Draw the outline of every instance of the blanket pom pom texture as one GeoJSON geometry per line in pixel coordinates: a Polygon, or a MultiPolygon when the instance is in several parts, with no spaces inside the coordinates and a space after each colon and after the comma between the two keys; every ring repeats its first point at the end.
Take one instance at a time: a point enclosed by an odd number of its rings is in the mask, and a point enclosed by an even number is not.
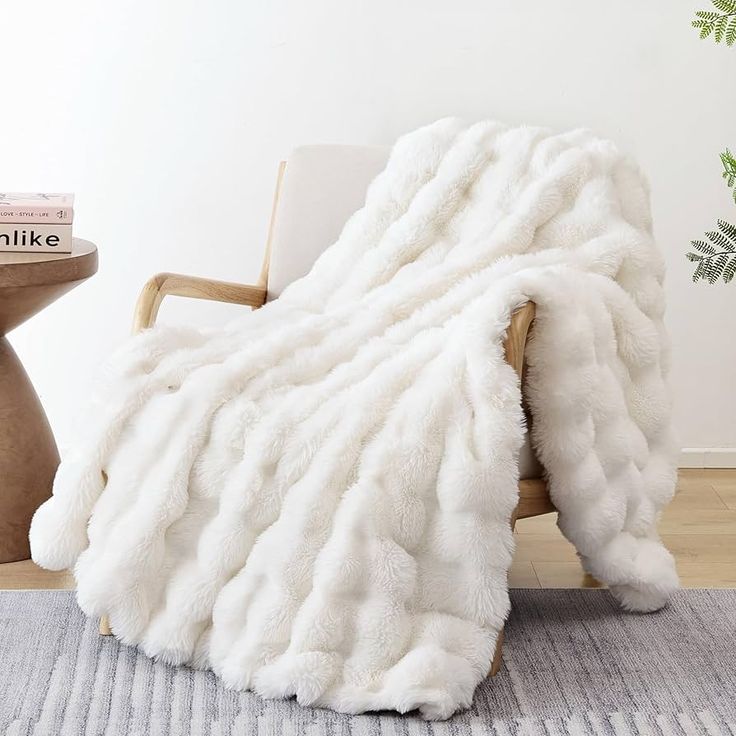
{"type": "Polygon", "coordinates": [[[440,720],[471,704],[474,690],[488,672],[495,644],[509,610],[506,575],[514,552],[510,520],[518,498],[518,453],[526,430],[518,377],[504,359],[502,343],[513,310],[529,299],[538,305],[535,326],[527,348],[526,389],[534,450],[543,465],[563,534],[575,545],[585,568],[608,586],[627,611],[653,611],[663,606],[678,582],[672,558],[656,534],[657,517],[675,485],[675,449],[670,433],[662,259],[652,237],[647,187],[636,167],[611,143],[581,129],[561,135],[539,128],[445,119],[398,139],[386,168],[368,189],[366,201],[305,277],[291,285],[279,299],[215,331],[157,327],[131,339],[113,357],[80,424],[78,439],[59,467],[52,498],[37,511],[31,528],[32,558],[47,569],[74,567],[80,607],[90,616],[108,615],[118,638],[168,662],[212,669],[228,686],[352,713],[389,708],[440,720]]]}

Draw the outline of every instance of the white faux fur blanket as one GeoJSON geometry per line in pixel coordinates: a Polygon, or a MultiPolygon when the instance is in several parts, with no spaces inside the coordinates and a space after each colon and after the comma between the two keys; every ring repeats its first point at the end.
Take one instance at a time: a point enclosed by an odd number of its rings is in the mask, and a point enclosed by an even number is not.
{"type": "Polygon", "coordinates": [[[672,558],[659,541],[654,525],[675,484],[663,324],[663,262],[653,243],[646,186],[636,168],[610,143],[582,130],[556,136],[543,129],[443,120],[399,139],[385,171],[371,184],[366,202],[306,277],[290,286],[278,300],[216,332],[157,327],[134,338],[117,354],[83,424],[82,438],[60,467],[52,498],[37,511],[31,533],[33,559],[48,569],[75,567],[79,604],[89,616],[108,614],[117,637],[167,661],[211,668],[230,686],[354,713],[373,709],[418,710],[427,718],[444,718],[470,705],[475,688],[488,672],[497,636],[509,611],[507,574],[514,547],[509,521],[517,500],[517,458],[525,429],[517,377],[504,360],[502,342],[512,311],[529,298],[537,303],[537,317],[527,355],[533,446],[546,471],[562,531],[574,543],[588,572],[608,584],[625,609],[648,611],[661,607],[678,583],[672,558]]]}

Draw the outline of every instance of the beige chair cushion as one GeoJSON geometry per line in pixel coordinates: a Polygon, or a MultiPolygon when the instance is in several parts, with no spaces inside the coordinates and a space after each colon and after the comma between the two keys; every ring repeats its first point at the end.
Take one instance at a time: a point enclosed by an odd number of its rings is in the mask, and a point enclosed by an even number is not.
{"type": "MultiPolygon", "coordinates": [[[[268,299],[277,298],[288,284],[308,273],[316,259],[324,249],[336,241],[347,219],[363,205],[368,185],[386,165],[390,148],[375,146],[314,145],[297,148],[288,158],[277,207],[272,241],[268,283],[268,299]]],[[[532,451],[527,434],[520,456],[521,478],[540,477],[541,471],[532,451]]]]}
{"type": "Polygon", "coordinates": [[[323,250],[336,241],[347,219],[364,204],[367,187],[373,178],[385,167],[390,149],[382,147],[333,145],[316,145],[297,148],[287,160],[274,225],[268,283],[269,299],[276,298],[288,284],[306,274],[323,250]]]}

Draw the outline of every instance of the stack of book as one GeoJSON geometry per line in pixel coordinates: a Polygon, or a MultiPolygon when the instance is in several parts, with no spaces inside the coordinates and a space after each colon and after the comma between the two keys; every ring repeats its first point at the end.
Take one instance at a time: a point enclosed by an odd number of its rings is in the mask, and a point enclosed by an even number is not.
{"type": "Polygon", "coordinates": [[[70,253],[72,249],[72,230],[74,194],[52,194],[0,193],[0,251],[23,252],[47,252],[70,253]]]}

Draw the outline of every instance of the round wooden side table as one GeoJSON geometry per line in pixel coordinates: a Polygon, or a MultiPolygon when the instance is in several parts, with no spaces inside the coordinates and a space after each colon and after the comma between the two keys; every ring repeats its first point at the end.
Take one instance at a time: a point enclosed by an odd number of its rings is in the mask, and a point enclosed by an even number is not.
{"type": "Polygon", "coordinates": [[[5,336],[13,329],[95,273],[98,262],[96,246],[89,242],[74,238],[72,254],[44,253],[14,253],[0,252],[0,563],[30,558],[28,534],[33,513],[51,494],[53,479],[59,463],[58,450],[48,421],[38,397],[22,365],[5,336]]]}

